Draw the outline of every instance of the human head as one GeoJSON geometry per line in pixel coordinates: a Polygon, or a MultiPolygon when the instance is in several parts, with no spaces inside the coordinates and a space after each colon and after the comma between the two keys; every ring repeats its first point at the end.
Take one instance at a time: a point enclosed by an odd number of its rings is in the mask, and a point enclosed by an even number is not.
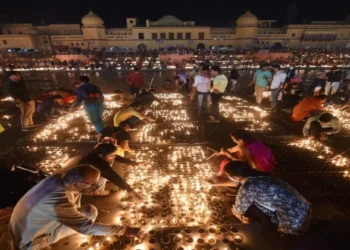
{"type": "Polygon", "coordinates": [[[264,63],[261,65],[261,69],[264,71],[265,71],[269,70],[270,66],[268,63],[264,63]]]}
{"type": "Polygon", "coordinates": [[[8,74],[10,80],[11,78],[11,81],[17,82],[21,80],[21,76],[19,72],[13,71],[10,71],[8,74]]]}
{"type": "Polygon", "coordinates": [[[333,66],[331,70],[333,73],[333,71],[337,71],[338,68],[335,66],[333,66]]]}
{"type": "Polygon", "coordinates": [[[156,90],[153,88],[151,88],[147,91],[150,93],[156,93],[156,90]]]}
{"type": "Polygon", "coordinates": [[[136,101],[137,102],[134,102],[129,106],[136,110],[139,111],[142,109],[142,104],[136,101]]]}
{"type": "Polygon", "coordinates": [[[209,74],[209,69],[210,71],[209,66],[203,66],[201,70],[203,73],[204,74],[209,74]]]}
{"type": "Polygon", "coordinates": [[[90,80],[88,76],[85,75],[80,77],[80,82],[83,83],[89,83],[90,80]]]}
{"type": "Polygon", "coordinates": [[[325,94],[320,94],[322,95],[315,96],[315,98],[321,100],[326,101],[327,97],[328,98],[325,94]]]}
{"type": "Polygon", "coordinates": [[[103,143],[99,144],[93,149],[92,154],[98,155],[100,158],[107,162],[112,162],[115,158],[117,150],[117,146],[111,143],[103,143]]]}
{"type": "Polygon", "coordinates": [[[275,64],[275,65],[272,66],[272,67],[275,73],[276,72],[280,71],[281,68],[280,65],[275,64]]]}
{"type": "Polygon", "coordinates": [[[247,132],[243,130],[239,129],[237,130],[236,130],[231,133],[231,137],[232,139],[237,145],[242,146],[245,144],[255,141],[255,138],[247,132]]]}
{"type": "Polygon", "coordinates": [[[131,126],[130,125],[127,121],[124,121],[120,123],[119,126],[121,128],[125,131],[127,132],[131,130],[131,126]]]}
{"type": "Polygon", "coordinates": [[[84,165],[79,165],[76,167],[68,171],[63,178],[64,182],[67,186],[74,191],[79,192],[83,192],[83,191],[91,188],[94,187],[99,180],[100,176],[100,171],[91,165],[83,164],[84,165]]]}
{"type": "Polygon", "coordinates": [[[204,66],[207,66],[203,63],[200,63],[199,65],[199,69],[202,70],[204,66]]]}
{"type": "Polygon", "coordinates": [[[221,68],[219,66],[215,65],[211,67],[211,75],[215,77],[221,74],[221,68]]]}
{"type": "Polygon", "coordinates": [[[74,83],[73,84],[73,85],[75,88],[79,88],[82,84],[82,82],[76,82],[74,83]]]}
{"type": "Polygon", "coordinates": [[[290,64],[290,69],[293,69],[295,66],[295,64],[293,63],[290,64]]]}
{"type": "Polygon", "coordinates": [[[54,95],[52,98],[53,102],[61,106],[65,105],[64,104],[64,100],[62,96],[58,95],[54,95]]]}
{"type": "Polygon", "coordinates": [[[322,124],[327,123],[331,121],[333,117],[333,115],[329,113],[323,113],[319,118],[320,123],[322,124]]]}
{"type": "Polygon", "coordinates": [[[165,82],[167,83],[171,83],[171,80],[170,79],[166,79],[165,82]]]}
{"type": "Polygon", "coordinates": [[[232,181],[239,182],[248,177],[259,176],[265,176],[269,175],[269,174],[252,169],[250,165],[246,162],[238,161],[232,161],[225,166],[225,172],[227,175],[232,181]]]}
{"type": "Polygon", "coordinates": [[[140,73],[140,69],[138,67],[134,67],[134,71],[137,75],[138,74],[140,73]]]}

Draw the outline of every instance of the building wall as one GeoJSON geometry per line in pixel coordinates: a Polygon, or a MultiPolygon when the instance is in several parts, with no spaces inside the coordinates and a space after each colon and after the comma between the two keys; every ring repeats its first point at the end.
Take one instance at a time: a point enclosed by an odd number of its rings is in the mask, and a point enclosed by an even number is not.
{"type": "Polygon", "coordinates": [[[30,35],[0,35],[0,50],[2,50],[10,48],[36,48],[36,47],[30,35]]]}

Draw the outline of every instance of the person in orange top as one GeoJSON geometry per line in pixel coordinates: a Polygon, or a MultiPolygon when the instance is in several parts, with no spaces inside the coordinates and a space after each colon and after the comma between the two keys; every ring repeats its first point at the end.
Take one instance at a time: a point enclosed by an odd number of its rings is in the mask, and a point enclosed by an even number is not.
{"type": "Polygon", "coordinates": [[[328,97],[325,95],[320,95],[318,96],[306,97],[299,103],[294,107],[292,116],[292,120],[296,122],[299,121],[303,120],[304,118],[309,117],[312,113],[313,112],[318,111],[322,111],[323,109],[323,105],[328,97]]]}

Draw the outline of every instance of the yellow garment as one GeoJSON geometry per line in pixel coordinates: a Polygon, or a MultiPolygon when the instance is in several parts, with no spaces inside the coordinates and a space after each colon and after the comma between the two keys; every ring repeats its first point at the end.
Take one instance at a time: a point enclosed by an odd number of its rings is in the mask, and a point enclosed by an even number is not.
{"type": "Polygon", "coordinates": [[[0,133],[1,133],[5,131],[4,127],[0,124],[0,133]]]}
{"type": "Polygon", "coordinates": [[[121,122],[126,120],[132,117],[132,116],[136,116],[137,117],[141,120],[145,119],[144,118],[144,116],[135,110],[131,107],[128,108],[124,109],[123,109],[117,112],[115,116],[114,117],[114,127],[118,127],[121,122]]]}
{"type": "Polygon", "coordinates": [[[122,148],[118,146],[117,149],[116,155],[121,156],[119,157],[124,157],[125,156],[125,152],[122,148]]]}

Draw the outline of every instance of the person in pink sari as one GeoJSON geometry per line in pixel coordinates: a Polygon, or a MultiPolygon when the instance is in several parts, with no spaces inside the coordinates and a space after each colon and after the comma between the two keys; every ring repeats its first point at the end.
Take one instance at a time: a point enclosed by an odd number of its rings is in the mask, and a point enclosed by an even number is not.
{"type": "Polygon", "coordinates": [[[222,161],[220,165],[220,170],[218,174],[220,176],[225,175],[225,167],[229,162],[234,161],[241,161],[246,162],[254,169],[264,172],[273,173],[276,163],[275,158],[270,149],[259,140],[257,140],[247,132],[243,130],[237,130],[231,133],[231,138],[237,145],[234,147],[227,149],[222,148],[220,152],[214,154],[214,156],[218,156],[222,155],[228,158],[222,161]]]}

